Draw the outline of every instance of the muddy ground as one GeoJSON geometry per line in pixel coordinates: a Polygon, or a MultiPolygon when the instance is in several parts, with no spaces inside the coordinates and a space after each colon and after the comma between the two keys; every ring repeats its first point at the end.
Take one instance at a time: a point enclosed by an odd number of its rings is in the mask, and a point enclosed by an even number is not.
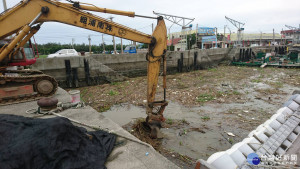
{"type": "MultiPolygon", "coordinates": [[[[220,67],[210,69],[170,75],[167,76],[167,99],[169,102],[164,114],[167,119],[161,131],[164,135],[164,138],[160,140],[154,140],[151,144],[156,146],[157,150],[180,167],[185,168],[193,168],[195,160],[200,158],[205,160],[213,153],[230,148],[233,144],[242,140],[247,136],[249,132],[265,121],[273,115],[291,95],[294,90],[300,90],[300,69],[294,69],[263,68],[249,67],[218,66],[220,67]]],[[[80,88],[82,99],[93,108],[107,116],[141,139],[150,140],[140,137],[135,124],[134,119],[145,116],[146,92],[146,77],[131,78],[127,81],[88,87],[80,88]]],[[[162,88],[159,84],[157,101],[163,98],[162,88]]]]}

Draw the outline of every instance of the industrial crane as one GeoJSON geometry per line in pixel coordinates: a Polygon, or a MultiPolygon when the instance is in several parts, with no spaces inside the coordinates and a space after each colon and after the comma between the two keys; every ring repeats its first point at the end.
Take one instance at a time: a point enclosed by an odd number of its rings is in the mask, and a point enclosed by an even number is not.
{"type": "Polygon", "coordinates": [[[20,60],[15,59],[16,54],[21,51],[26,42],[36,33],[44,22],[58,22],[118,37],[138,42],[149,44],[148,52],[146,56],[148,73],[147,74],[147,104],[146,109],[147,117],[146,121],[151,129],[151,137],[156,138],[157,134],[162,122],[164,121],[163,112],[168,103],[166,100],[166,59],[165,57],[167,45],[167,31],[163,17],[150,17],[137,15],[133,12],[122,11],[97,7],[91,4],[76,2],[68,0],[69,3],[64,3],[54,0],[23,0],[13,7],[0,14],[0,41],[10,36],[14,35],[13,39],[0,48],[0,104],[26,101],[30,99],[36,99],[45,96],[49,96],[55,93],[57,87],[57,83],[54,78],[46,75],[39,71],[28,70],[24,71],[10,71],[6,69],[10,64],[20,60]],[[122,25],[92,14],[86,11],[91,11],[121,15],[132,17],[144,17],[153,19],[157,19],[157,25],[152,35],[145,34],[136,30],[122,25]],[[161,62],[163,62],[163,81],[164,97],[162,101],[155,101],[155,97],[161,62]],[[10,76],[9,73],[19,73],[18,76],[10,76]]]}
{"type": "Polygon", "coordinates": [[[300,26],[299,28],[287,25],[284,25],[291,30],[295,30],[300,29],[300,26]]]}
{"type": "Polygon", "coordinates": [[[240,22],[227,17],[226,15],[225,18],[229,21],[238,29],[237,32],[238,41],[237,45],[240,46],[241,46],[241,32],[245,29],[242,27],[246,24],[244,23],[242,23],[240,22]]]}
{"type": "MultiPolygon", "coordinates": [[[[185,38],[181,37],[182,38],[180,39],[185,39],[185,44],[186,48],[188,46],[187,43],[187,37],[185,29],[190,28],[192,28],[192,24],[189,24],[193,22],[195,18],[189,18],[178,16],[167,14],[162,13],[158,13],[153,11],[153,14],[160,16],[162,16],[167,20],[182,27],[181,34],[181,36],[185,36],[183,37],[185,38]],[[180,23],[181,21],[182,23],[182,24],[180,23]],[[186,22],[187,20],[187,24],[186,22]]],[[[183,47],[183,43],[181,43],[181,50],[185,50],[185,47],[183,47]]],[[[169,35],[170,33],[170,28],[169,30],[169,35]]]]}

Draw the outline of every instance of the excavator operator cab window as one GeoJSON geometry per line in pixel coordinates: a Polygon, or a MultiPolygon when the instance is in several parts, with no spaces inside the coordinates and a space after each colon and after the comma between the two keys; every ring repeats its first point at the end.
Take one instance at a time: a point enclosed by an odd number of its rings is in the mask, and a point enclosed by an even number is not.
{"type": "Polygon", "coordinates": [[[13,56],[13,60],[23,60],[24,59],[24,55],[22,50],[19,50],[15,56],[13,56]]]}
{"type": "Polygon", "coordinates": [[[33,59],[35,57],[33,51],[33,49],[31,48],[24,48],[24,52],[27,59],[33,59]]]}

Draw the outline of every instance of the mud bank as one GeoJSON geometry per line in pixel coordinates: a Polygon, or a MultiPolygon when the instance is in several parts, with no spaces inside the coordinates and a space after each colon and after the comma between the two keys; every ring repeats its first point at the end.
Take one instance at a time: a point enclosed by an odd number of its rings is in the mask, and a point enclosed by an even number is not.
{"type": "MultiPolygon", "coordinates": [[[[201,70],[187,73],[168,75],[167,80],[168,87],[167,92],[168,101],[170,102],[165,111],[166,122],[161,130],[165,137],[160,142],[161,147],[160,152],[179,166],[189,168],[192,160],[200,158],[206,160],[209,156],[215,152],[228,149],[233,144],[240,141],[248,135],[248,133],[273,115],[274,112],[281,107],[288,97],[292,94],[294,90],[300,90],[300,72],[296,69],[282,69],[268,68],[264,69],[244,67],[220,66],[221,67],[205,70],[201,70]]],[[[131,78],[127,81],[90,87],[80,88],[83,100],[97,110],[121,125],[130,132],[134,132],[131,127],[134,123],[135,118],[145,117],[146,87],[146,77],[131,78]]],[[[157,100],[162,99],[162,88],[158,86],[157,100]]]]}

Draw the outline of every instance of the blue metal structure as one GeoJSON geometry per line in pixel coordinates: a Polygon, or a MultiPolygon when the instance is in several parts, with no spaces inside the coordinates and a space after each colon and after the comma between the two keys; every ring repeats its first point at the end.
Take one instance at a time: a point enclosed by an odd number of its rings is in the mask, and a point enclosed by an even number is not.
{"type": "Polygon", "coordinates": [[[203,48],[203,43],[207,42],[211,42],[213,44],[214,41],[216,43],[215,47],[217,47],[217,37],[215,36],[203,36],[202,39],[202,50],[203,48]]]}

